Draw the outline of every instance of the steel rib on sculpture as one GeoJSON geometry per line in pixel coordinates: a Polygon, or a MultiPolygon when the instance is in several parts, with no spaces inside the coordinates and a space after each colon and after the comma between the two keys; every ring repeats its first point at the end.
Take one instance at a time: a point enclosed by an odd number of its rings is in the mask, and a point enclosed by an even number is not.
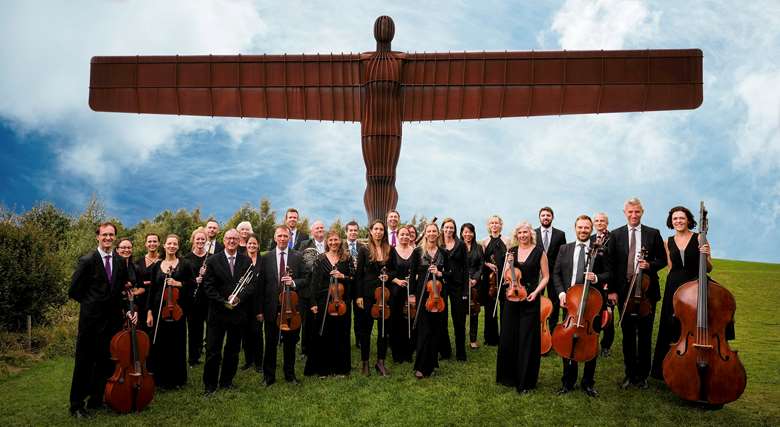
{"type": "Polygon", "coordinates": [[[96,111],[161,114],[317,120],[360,122],[363,156],[366,167],[367,186],[364,197],[368,219],[382,218],[396,204],[395,173],[400,151],[403,122],[600,113],[694,109],[701,105],[703,98],[701,49],[662,50],[515,52],[409,53],[391,51],[395,23],[387,16],[380,16],[373,25],[377,51],[358,54],[191,56],[127,56],[93,57],[91,63],[89,106],[96,111]]]}

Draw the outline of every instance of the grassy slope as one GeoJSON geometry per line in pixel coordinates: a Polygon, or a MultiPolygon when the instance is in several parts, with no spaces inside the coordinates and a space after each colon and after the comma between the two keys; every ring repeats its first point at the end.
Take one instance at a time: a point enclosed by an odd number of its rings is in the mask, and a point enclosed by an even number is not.
{"type": "MultiPolygon", "coordinates": [[[[779,340],[775,332],[774,303],[779,303],[780,265],[725,261],[716,261],[714,278],[732,290],[738,303],[736,318],[737,339],[730,344],[738,350],[748,373],[748,387],[739,400],[717,411],[704,410],[680,401],[659,382],[652,382],[650,390],[620,390],[617,385],[623,373],[619,330],[616,339],[616,355],[599,361],[596,377],[600,397],[593,400],[578,392],[562,397],[555,396],[562,368],[558,357],[543,358],[538,390],[529,395],[520,396],[513,390],[494,384],[495,348],[483,348],[469,352],[469,363],[442,362],[439,372],[431,379],[418,381],[410,374],[411,365],[389,365],[393,376],[383,379],[375,375],[365,379],[355,373],[348,379],[330,379],[304,378],[301,387],[289,386],[282,381],[268,390],[261,388],[259,374],[240,371],[236,379],[238,390],[219,393],[209,400],[202,397],[201,368],[192,369],[188,387],[180,391],[161,393],[146,412],[125,417],[102,411],[90,424],[111,425],[209,424],[214,425],[241,424],[312,424],[325,422],[335,425],[374,424],[491,424],[624,425],[656,424],[705,425],[780,425],[780,409],[776,406],[780,398],[778,367],[780,363],[779,340]]],[[[68,358],[44,362],[0,382],[0,425],[74,423],[67,415],[67,399],[73,360],[68,358]]],[[[353,365],[357,365],[358,353],[353,352],[353,365]]],[[[302,365],[300,361],[297,366],[301,378],[302,365]]]]}

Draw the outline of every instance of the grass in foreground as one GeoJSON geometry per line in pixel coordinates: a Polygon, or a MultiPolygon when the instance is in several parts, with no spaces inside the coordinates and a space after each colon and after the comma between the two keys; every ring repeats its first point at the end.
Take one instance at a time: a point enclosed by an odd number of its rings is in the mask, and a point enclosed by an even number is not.
{"type": "MultiPolygon", "coordinates": [[[[302,377],[303,361],[296,364],[303,385],[290,387],[283,380],[269,389],[262,388],[260,375],[252,371],[239,371],[235,382],[238,388],[207,399],[202,396],[202,366],[191,370],[187,387],[181,390],[158,393],[152,405],[143,413],[122,416],[106,411],[84,424],[101,425],[308,425],[317,424],[340,425],[448,425],[455,424],[494,425],[703,425],[780,425],[780,393],[778,389],[780,358],[774,306],[780,301],[780,265],[716,260],[714,278],[733,292],[738,304],[736,319],[737,339],[730,344],[738,350],[748,375],[747,389],[741,398],[719,410],[707,410],[681,401],[660,382],[653,381],[649,390],[620,390],[617,386],[623,375],[620,334],[618,329],[612,357],[599,360],[596,377],[600,397],[592,399],[579,392],[556,397],[563,368],[559,357],[543,357],[538,389],[529,395],[518,395],[515,391],[495,384],[495,347],[484,347],[468,353],[469,362],[443,361],[437,373],[430,379],[418,381],[411,375],[411,364],[395,365],[390,361],[391,378],[380,378],[374,372],[370,378],[361,377],[356,369],[348,379],[302,377]]],[[[37,363],[30,369],[0,381],[0,425],[20,425],[77,424],[67,413],[67,404],[73,361],[71,357],[37,363]]],[[[359,354],[353,351],[353,366],[358,366],[359,354]]]]}

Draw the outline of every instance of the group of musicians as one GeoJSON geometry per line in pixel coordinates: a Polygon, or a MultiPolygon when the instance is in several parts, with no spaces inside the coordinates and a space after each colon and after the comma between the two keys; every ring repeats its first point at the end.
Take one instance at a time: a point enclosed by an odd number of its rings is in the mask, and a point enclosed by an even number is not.
{"type": "MultiPolygon", "coordinates": [[[[553,208],[540,209],[538,229],[523,221],[505,238],[502,218],[492,215],[487,222],[487,237],[479,241],[473,223],[457,224],[452,218],[428,223],[420,230],[402,223],[396,210],[369,224],[367,241],[358,241],[359,224],[353,220],[346,224],[346,237],[316,220],[308,233],[298,226],[299,212],[293,208],[286,210],[284,223],[274,228],[272,248],[261,256],[258,239],[247,221],[225,232],[222,242],[217,241],[220,225],[212,219],[189,235],[192,250],[180,255],[181,236],[145,235],[146,255],[133,261],[131,239],[117,239],[115,225],[104,222],[96,229],[97,249],[79,259],[68,295],[81,304],[69,411],[76,417],[90,416],[88,410],[103,407],[103,390],[113,368],[108,343],[125,321],[135,323],[154,340],[147,365],[160,389],[180,388],[187,383],[187,366],[199,365],[205,342],[203,381],[206,396],[232,387],[243,346],[246,368],[261,372],[265,387],[276,382],[277,346],[282,343],[284,380],[298,385],[295,373],[296,349],[300,339],[305,376],[348,375],[352,369],[350,337],[353,333],[361,356],[360,374],[371,375],[372,334],[376,336],[374,370],[382,377],[390,374],[386,359],[389,348],[395,364],[411,362],[416,379],[430,377],[439,366],[437,361],[453,357],[447,318],[452,317],[456,361],[467,360],[466,324],[468,319],[468,347],[478,349],[478,315],[473,308],[478,303],[485,310],[483,344],[497,347],[496,381],[524,393],[536,388],[541,358],[540,300],[545,292],[554,308],[549,318],[549,332],[566,316],[566,291],[575,284],[589,283],[603,295],[602,313],[594,323],[602,328],[601,357],[608,357],[614,336],[613,305],[623,310],[629,285],[639,270],[651,280],[646,292],[651,306],[650,314],[625,316],[621,321],[625,375],[622,387],[648,388],[648,376],[661,378],[660,363],[678,331],[670,304],[675,288],[696,277],[699,252],[710,255],[709,245],[698,245],[693,214],[681,205],[670,210],[666,225],[676,233],[665,242],[658,230],[641,224],[644,208],[637,198],[626,200],[623,211],[627,224],[609,232],[606,214],[578,215],[573,225],[575,241],[567,243],[565,232],[553,226],[553,208]],[[499,278],[499,292],[491,292],[490,275],[501,278],[507,269],[514,269],[526,295],[521,301],[507,299],[499,278]],[[670,266],[654,358],[650,359],[655,305],[661,299],[658,271],[670,266]],[[178,318],[162,318],[163,308],[178,304],[184,314],[178,318]],[[589,267],[586,260],[596,241],[606,243],[589,267]],[[126,310],[123,296],[129,289],[135,297],[136,310],[126,310]]],[[[577,363],[564,357],[561,395],[573,391],[578,377],[577,363]]],[[[586,362],[579,387],[589,396],[596,397],[595,380],[596,357],[586,362]]]]}

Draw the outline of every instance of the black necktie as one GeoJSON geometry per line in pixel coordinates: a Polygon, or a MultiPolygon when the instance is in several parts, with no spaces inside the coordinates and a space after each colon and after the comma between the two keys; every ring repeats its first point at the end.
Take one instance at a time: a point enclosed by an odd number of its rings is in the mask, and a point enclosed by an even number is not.
{"type": "Polygon", "coordinates": [[[636,228],[630,228],[630,237],[628,254],[627,259],[627,265],[626,278],[630,281],[633,275],[634,271],[636,256],[636,228]]]}
{"type": "Polygon", "coordinates": [[[231,275],[232,276],[234,275],[235,257],[231,256],[230,258],[229,256],[229,264],[231,275]]]}
{"type": "Polygon", "coordinates": [[[585,258],[585,244],[580,242],[577,246],[579,247],[579,252],[578,256],[574,283],[584,283],[585,258]]]}

